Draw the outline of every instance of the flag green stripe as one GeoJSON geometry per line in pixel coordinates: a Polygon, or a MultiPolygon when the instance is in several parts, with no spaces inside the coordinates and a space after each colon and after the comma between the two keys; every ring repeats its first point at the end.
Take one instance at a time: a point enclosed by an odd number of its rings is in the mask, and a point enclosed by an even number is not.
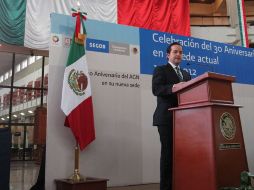
{"type": "MultiPolygon", "coordinates": [[[[85,54],[85,50],[84,45],[79,44],[75,42],[75,32],[74,32],[69,53],[66,66],[68,66],[74,63],[81,57],[85,54]]],[[[82,25],[84,34],[86,34],[86,31],[85,26],[82,20],[82,25]]]]}
{"type": "Polygon", "coordinates": [[[239,28],[240,32],[241,44],[243,47],[246,47],[246,37],[244,29],[245,29],[244,26],[245,28],[244,23],[244,19],[242,4],[242,0],[237,0],[238,17],[239,19],[239,28]]]}
{"type": "Polygon", "coordinates": [[[68,57],[66,66],[68,66],[74,63],[81,57],[85,54],[85,52],[84,45],[78,44],[75,42],[75,35],[73,35],[72,43],[71,44],[70,51],[68,57]]]}
{"type": "Polygon", "coordinates": [[[26,4],[26,0],[1,0],[0,3],[0,43],[2,40],[2,42],[15,45],[24,45],[24,38],[25,24],[26,4]]]}

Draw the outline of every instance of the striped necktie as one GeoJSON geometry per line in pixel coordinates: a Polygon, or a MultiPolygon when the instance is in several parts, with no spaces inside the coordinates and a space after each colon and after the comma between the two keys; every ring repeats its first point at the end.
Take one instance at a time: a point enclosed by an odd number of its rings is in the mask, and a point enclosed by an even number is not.
{"type": "Polygon", "coordinates": [[[177,74],[180,81],[181,83],[183,80],[183,76],[181,72],[179,67],[177,67],[179,66],[175,67],[176,73],[177,74]]]}

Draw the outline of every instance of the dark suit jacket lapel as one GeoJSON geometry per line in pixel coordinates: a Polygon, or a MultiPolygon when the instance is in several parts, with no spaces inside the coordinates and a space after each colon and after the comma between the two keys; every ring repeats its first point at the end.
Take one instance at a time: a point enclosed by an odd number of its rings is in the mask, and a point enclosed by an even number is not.
{"type": "Polygon", "coordinates": [[[167,64],[167,72],[168,72],[167,76],[170,77],[170,81],[174,83],[179,83],[180,81],[173,67],[168,63],[167,64]]]}
{"type": "Polygon", "coordinates": [[[186,73],[188,72],[182,69],[181,70],[183,76],[183,80],[186,81],[192,80],[191,79],[189,73],[186,73]]]}

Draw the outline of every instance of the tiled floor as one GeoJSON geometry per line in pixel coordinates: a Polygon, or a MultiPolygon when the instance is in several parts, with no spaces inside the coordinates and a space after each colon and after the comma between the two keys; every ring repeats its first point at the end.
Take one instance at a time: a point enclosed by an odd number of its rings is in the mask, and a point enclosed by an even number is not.
{"type": "MultiPolygon", "coordinates": [[[[31,187],[36,182],[38,174],[39,169],[39,165],[35,164],[33,163],[35,162],[13,162],[11,163],[10,182],[10,190],[29,190],[31,187]]],[[[109,187],[108,190],[159,190],[159,184],[147,184],[145,185],[136,185],[121,187],[109,187]]]]}

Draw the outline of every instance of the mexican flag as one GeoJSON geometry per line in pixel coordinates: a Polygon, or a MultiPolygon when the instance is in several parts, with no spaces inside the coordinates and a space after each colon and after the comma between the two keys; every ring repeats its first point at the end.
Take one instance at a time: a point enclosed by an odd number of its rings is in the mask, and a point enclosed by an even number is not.
{"type": "Polygon", "coordinates": [[[91,85],[88,70],[85,51],[84,44],[86,33],[85,27],[83,21],[85,17],[82,12],[77,12],[72,15],[76,17],[76,24],[74,36],[72,40],[64,75],[62,94],[61,107],[66,116],[65,122],[65,126],[70,127],[78,143],[81,150],[82,150],[90,143],[95,139],[95,134],[93,112],[92,102],[91,85]]]}
{"type": "MultiPolygon", "coordinates": [[[[139,27],[147,29],[176,34],[190,36],[190,5],[189,0],[100,0],[92,1],[84,0],[80,2],[80,8],[87,11],[91,19],[120,24],[139,27]]],[[[53,13],[69,15],[71,12],[71,7],[76,7],[77,1],[63,0],[56,0],[52,1],[48,0],[0,0],[0,41],[8,44],[19,45],[35,49],[48,49],[49,42],[50,20],[50,14],[53,13]]]]}

